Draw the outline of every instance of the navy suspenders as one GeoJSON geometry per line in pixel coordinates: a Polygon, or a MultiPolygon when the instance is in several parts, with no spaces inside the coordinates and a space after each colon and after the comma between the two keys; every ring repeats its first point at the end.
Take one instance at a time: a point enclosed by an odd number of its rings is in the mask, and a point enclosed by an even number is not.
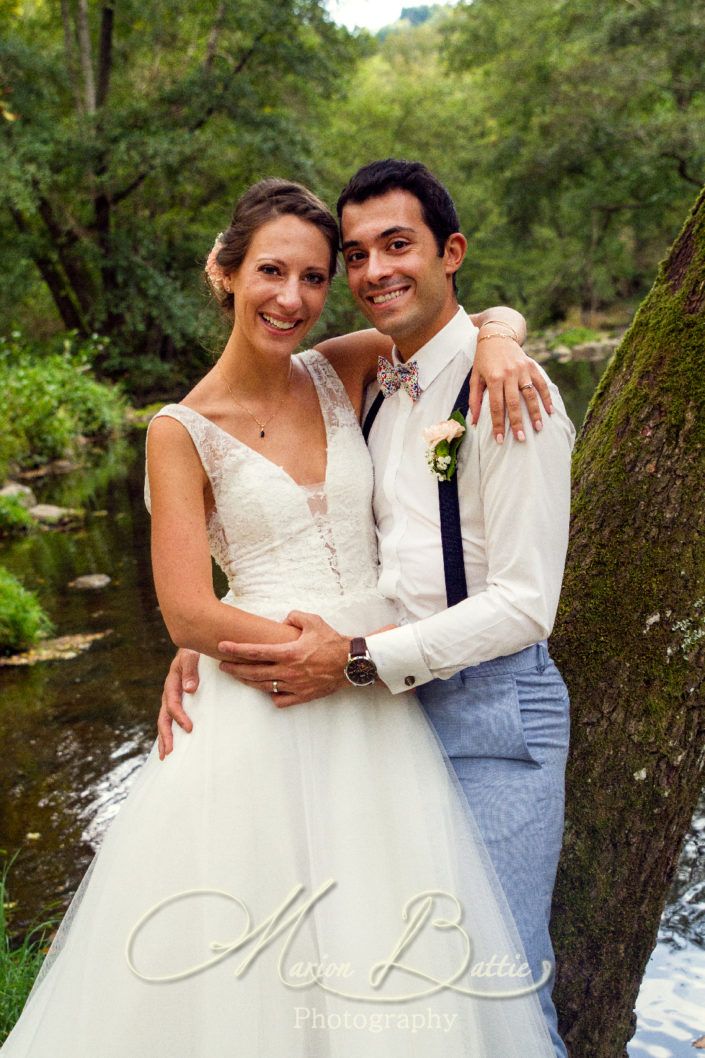
{"type": "MultiPolygon", "coordinates": [[[[464,563],[458,489],[458,477],[457,473],[448,481],[438,481],[438,489],[441,535],[447,603],[449,607],[467,598],[467,586],[464,563]]],[[[373,402],[364,420],[362,428],[363,438],[367,441],[374,422],[384,400],[384,395],[380,392],[373,402]]],[[[462,385],[451,412],[458,410],[466,417],[468,412],[470,371],[462,385]]]]}
{"type": "Polygon", "coordinates": [[[384,393],[380,391],[375,398],[362,424],[362,431],[365,442],[367,443],[372,426],[381,407],[384,400],[384,393]]]}

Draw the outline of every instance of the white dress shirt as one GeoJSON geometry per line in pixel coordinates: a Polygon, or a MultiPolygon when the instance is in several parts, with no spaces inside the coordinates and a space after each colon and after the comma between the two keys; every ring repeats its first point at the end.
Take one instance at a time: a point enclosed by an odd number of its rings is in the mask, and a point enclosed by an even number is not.
{"type": "Polygon", "coordinates": [[[487,393],[476,428],[469,425],[460,445],[457,474],[468,598],[448,609],[445,591],[437,481],[428,467],[423,429],[448,418],[474,358],[478,331],[461,307],[451,321],[410,359],[418,361],[421,395],[415,403],[403,388],[383,401],[368,441],[375,471],[374,502],[380,564],[379,585],[382,594],[400,603],[405,615],[399,628],[367,636],[368,649],[382,679],[395,694],[436,678],[448,678],[461,669],[500,656],[509,655],[549,636],[556,614],[567,548],[570,498],[570,461],[575,432],[556,386],[549,381],[554,413],[543,413],[544,429],[536,433],[523,407],[525,442],[517,442],[509,430],[501,446],[494,439],[487,393]]]}

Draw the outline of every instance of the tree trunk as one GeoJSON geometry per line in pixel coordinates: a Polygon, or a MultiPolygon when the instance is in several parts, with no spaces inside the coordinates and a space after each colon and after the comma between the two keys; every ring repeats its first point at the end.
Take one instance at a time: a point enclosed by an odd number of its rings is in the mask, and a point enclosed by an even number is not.
{"type": "MultiPolygon", "coordinates": [[[[79,308],[73,299],[72,295],[71,286],[59,263],[48,254],[35,249],[31,249],[30,255],[48,288],[61,318],[67,329],[77,331],[83,335],[88,334],[79,308]]],[[[28,233],[29,227],[22,214],[16,209],[10,206],[10,211],[18,231],[24,235],[28,233]]]]}
{"type": "Polygon", "coordinates": [[[85,330],[89,327],[89,320],[95,299],[94,285],[83,259],[80,244],[80,234],[69,225],[62,225],[57,218],[54,210],[47,199],[40,196],[37,201],[37,212],[43,221],[54,252],[59,261],[74,302],[78,308],[85,323],[85,330]]]}
{"type": "Polygon", "coordinates": [[[705,720],[705,279],[705,191],[701,194],[594,396],[574,456],[573,520],[562,604],[550,646],[571,693],[573,721],[564,849],[554,900],[553,932],[558,966],[555,997],[570,1058],[622,1058],[632,1030],[633,1008],[682,842],[703,784],[705,720]]]}
{"type": "Polygon", "coordinates": [[[74,30],[68,0],[60,0],[61,13],[64,38],[64,44],[66,60],[66,67],[77,110],[81,114],[84,109],[77,69],[76,52],[74,37],[74,30]]]}
{"type": "Polygon", "coordinates": [[[92,55],[87,0],[78,0],[77,13],[77,24],[80,61],[84,85],[84,100],[86,114],[93,115],[96,111],[96,96],[92,60],[92,55]]]}
{"type": "Polygon", "coordinates": [[[114,0],[108,0],[102,4],[101,14],[98,68],[98,81],[96,103],[97,108],[102,108],[107,101],[109,90],[113,59],[113,52],[112,48],[113,40],[114,18],[115,4],[114,0]]]}

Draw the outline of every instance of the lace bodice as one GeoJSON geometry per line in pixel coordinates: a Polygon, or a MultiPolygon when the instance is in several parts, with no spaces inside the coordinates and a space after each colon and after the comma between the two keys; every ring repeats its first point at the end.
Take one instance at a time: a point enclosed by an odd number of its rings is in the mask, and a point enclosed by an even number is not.
{"type": "MultiPolygon", "coordinates": [[[[339,377],[325,358],[314,349],[299,354],[316,387],[327,434],[326,480],[318,486],[299,486],[286,471],[191,408],[171,403],[157,413],[175,418],[188,430],[210,481],[216,506],[206,523],[211,553],[229,581],[229,602],[259,614],[296,608],[320,611],[320,601],[377,593],[377,550],[371,503],[373,478],[371,462],[354,411],[339,377]]],[[[149,485],[145,482],[145,500],[149,510],[149,485]]]]}

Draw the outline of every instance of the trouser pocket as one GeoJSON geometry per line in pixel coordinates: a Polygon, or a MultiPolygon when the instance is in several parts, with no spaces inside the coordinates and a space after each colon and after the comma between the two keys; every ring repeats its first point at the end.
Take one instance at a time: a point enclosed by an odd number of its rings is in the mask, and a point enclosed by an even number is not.
{"type": "Polygon", "coordinates": [[[419,688],[418,693],[429,719],[434,726],[450,757],[504,758],[522,761],[541,766],[529,750],[523,725],[519,697],[514,674],[467,675],[464,671],[449,681],[437,681],[419,688]]]}

